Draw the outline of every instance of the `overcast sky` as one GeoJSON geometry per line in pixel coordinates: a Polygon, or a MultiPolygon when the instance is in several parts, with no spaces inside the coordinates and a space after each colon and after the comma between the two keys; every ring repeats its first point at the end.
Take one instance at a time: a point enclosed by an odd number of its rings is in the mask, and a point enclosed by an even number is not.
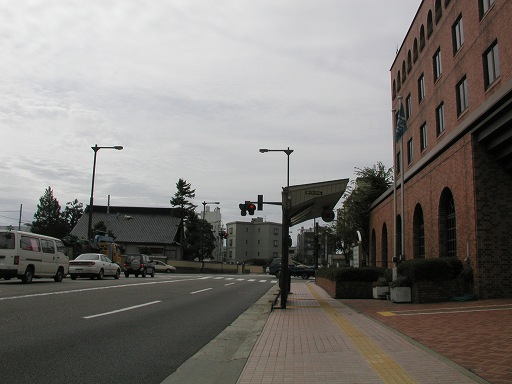
{"type": "MultiPolygon", "coordinates": [[[[0,225],[17,225],[21,203],[23,207],[22,222],[31,222],[40,198],[50,185],[63,210],[67,202],[77,199],[85,205],[89,202],[94,152],[90,146],[124,145],[122,152],[104,148],[97,153],[94,204],[105,205],[110,194],[112,206],[169,207],[179,178],[184,178],[196,191],[196,203],[201,211],[203,202],[220,201],[223,223],[239,220],[249,221],[251,217],[241,218],[238,204],[263,194],[266,201],[280,201],[281,187],[286,185],[286,153],[259,153],[258,148],[293,149],[290,159],[290,185],[353,177],[356,168],[371,167],[379,161],[392,167],[392,125],[389,69],[420,4],[420,0],[3,0],[0,5],[0,122],[2,141],[0,156],[0,225]]],[[[281,212],[278,206],[267,206],[258,215],[269,221],[281,222],[281,212]]]]}

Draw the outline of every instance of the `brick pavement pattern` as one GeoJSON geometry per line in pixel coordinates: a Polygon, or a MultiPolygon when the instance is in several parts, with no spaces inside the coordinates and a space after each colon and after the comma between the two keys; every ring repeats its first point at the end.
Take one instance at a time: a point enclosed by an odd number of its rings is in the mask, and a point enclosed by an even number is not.
{"type": "Polygon", "coordinates": [[[496,299],[492,300],[480,300],[468,302],[450,302],[423,304],[398,304],[383,300],[338,300],[354,309],[389,326],[467,369],[495,384],[512,384],[512,299],[496,299]]]}
{"type": "Polygon", "coordinates": [[[328,384],[335,383],[444,383],[455,384],[485,382],[475,375],[450,361],[411,342],[396,332],[328,295],[313,283],[292,283],[286,310],[276,309],[272,312],[259,338],[252,351],[237,384],[291,383],[295,384],[316,383],[328,384]]]}

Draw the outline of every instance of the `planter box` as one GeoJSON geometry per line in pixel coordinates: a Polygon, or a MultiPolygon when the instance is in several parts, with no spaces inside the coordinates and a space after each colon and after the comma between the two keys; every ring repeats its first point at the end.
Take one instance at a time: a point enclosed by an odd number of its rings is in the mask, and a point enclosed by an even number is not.
{"type": "Polygon", "coordinates": [[[384,299],[386,298],[386,294],[388,293],[390,289],[389,286],[376,286],[378,287],[373,287],[373,298],[376,299],[384,299]]]}
{"type": "Polygon", "coordinates": [[[411,302],[411,287],[395,287],[390,289],[390,293],[391,301],[397,303],[407,303],[411,302]]]}

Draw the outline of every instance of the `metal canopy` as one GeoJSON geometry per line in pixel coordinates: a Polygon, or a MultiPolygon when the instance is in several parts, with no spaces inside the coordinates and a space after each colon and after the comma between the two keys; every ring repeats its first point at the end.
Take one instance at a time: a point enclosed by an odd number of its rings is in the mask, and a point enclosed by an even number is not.
{"type": "Polygon", "coordinates": [[[290,227],[305,221],[320,217],[325,210],[333,210],[335,206],[341,198],[350,179],[340,179],[336,180],[314,183],[291,186],[287,188],[283,188],[282,197],[283,209],[288,208],[288,216],[290,220],[290,227]],[[288,194],[288,205],[285,201],[288,194]]]}

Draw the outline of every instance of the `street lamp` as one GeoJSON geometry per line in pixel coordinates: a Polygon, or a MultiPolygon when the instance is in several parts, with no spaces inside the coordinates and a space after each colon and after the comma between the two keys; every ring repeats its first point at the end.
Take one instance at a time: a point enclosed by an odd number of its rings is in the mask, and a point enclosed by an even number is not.
{"type": "Polygon", "coordinates": [[[92,181],[90,199],[89,209],[88,222],[88,238],[92,240],[93,232],[92,227],[93,205],[93,198],[94,188],[95,176],[96,160],[97,152],[101,149],[109,149],[122,150],[124,146],[98,146],[96,143],[95,146],[90,148],[94,151],[94,156],[92,176],[92,181]]]}
{"type": "Polygon", "coordinates": [[[289,248],[288,241],[290,224],[288,195],[290,172],[290,156],[293,150],[288,147],[285,149],[276,150],[270,149],[259,149],[259,153],[276,152],[284,152],[287,156],[287,187],[284,191],[284,203],[282,207],[282,254],[280,278],[281,300],[281,308],[286,309],[287,296],[289,288],[288,284],[289,280],[289,273],[288,269],[289,261],[289,248]]]}

